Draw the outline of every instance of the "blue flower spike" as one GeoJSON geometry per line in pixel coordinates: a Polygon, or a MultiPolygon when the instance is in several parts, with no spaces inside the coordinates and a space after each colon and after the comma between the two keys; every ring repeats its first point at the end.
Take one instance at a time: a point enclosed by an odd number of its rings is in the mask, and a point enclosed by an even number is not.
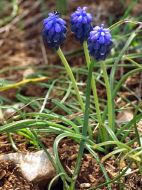
{"type": "Polygon", "coordinates": [[[45,42],[46,43],[50,46],[48,47],[55,48],[57,51],[59,47],[63,42],[66,38],[66,34],[67,30],[66,27],[66,23],[61,17],[60,19],[60,14],[57,12],[53,12],[55,13],[49,13],[47,18],[45,20],[44,18],[43,25],[43,38],[45,42]]]}
{"type": "Polygon", "coordinates": [[[86,12],[87,11],[87,7],[83,7],[83,8],[78,7],[76,11],[71,15],[71,30],[75,35],[76,39],[80,41],[82,44],[89,36],[89,34],[92,29],[92,25],[91,24],[92,20],[92,16],[91,14],[86,12]]]}
{"type": "Polygon", "coordinates": [[[110,32],[110,30],[106,28],[104,28],[104,24],[100,25],[102,26],[97,26],[93,28],[93,29],[90,33],[90,35],[88,39],[88,47],[90,55],[92,56],[97,60],[102,60],[106,59],[106,58],[110,52],[112,47],[112,38],[110,32]]]}

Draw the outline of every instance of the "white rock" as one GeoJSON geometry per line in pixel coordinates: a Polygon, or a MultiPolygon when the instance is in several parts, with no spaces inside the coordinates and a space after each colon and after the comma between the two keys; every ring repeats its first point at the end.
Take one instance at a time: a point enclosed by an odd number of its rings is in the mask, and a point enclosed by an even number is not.
{"type": "Polygon", "coordinates": [[[85,189],[91,187],[91,184],[89,183],[82,183],[81,185],[80,183],[80,188],[81,188],[85,189]]]}
{"type": "Polygon", "coordinates": [[[117,120],[116,121],[118,125],[120,125],[124,123],[126,123],[132,120],[133,118],[133,113],[129,111],[125,110],[124,110],[117,115],[117,120]]]}
{"type": "Polygon", "coordinates": [[[35,73],[33,69],[31,68],[26,69],[23,73],[23,77],[25,78],[29,76],[30,75],[34,74],[35,73]]]}
{"type": "Polygon", "coordinates": [[[4,111],[4,116],[6,119],[10,117],[23,107],[24,107],[24,104],[22,103],[18,103],[16,104],[15,104],[10,107],[4,111]]]}
{"type": "MultiPolygon", "coordinates": [[[[8,154],[0,155],[0,160],[12,161],[19,167],[21,171],[23,176],[30,182],[37,183],[44,180],[49,180],[56,175],[55,172],[55,170],[48,158],[45,152],[43,151],[37,151],[39,152],[27,153],[10,153],[8,154]]],[[[52,155],[52,150],[48,150],[52,155]]]]}

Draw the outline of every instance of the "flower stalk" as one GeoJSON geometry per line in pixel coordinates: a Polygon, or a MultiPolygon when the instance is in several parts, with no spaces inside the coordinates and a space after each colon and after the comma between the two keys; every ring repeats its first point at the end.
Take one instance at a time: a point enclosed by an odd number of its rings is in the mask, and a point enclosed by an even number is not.
{"type": "Polygon", "coordinates": [[[82,159],[85,146],[85,139],[87,136],[87,130],[89,134],[89,137],[93,138],[93,134],[90,126],[89,125],[89,116],[90,104],[90,100],[91,88],[92,74],[93,70],[94,62],[91,62],[89,66],[88,77],[87,81],[86,94],[86,102],[85,106],[84,121],[82,130],[82,134],[83,138],[80,143],[79,151],[77,160],[75,169],[74,171],[71,185],[70,190],[74,190],[75,188],[76,178],[77,180],[78,175],[81,165],[81,159],[82,159]]]}
{"type": "Polygon", "coordinates": [[[60,46],[58,50],[57,49],[57,54],[58,54],[65,68],[68,75],[69,76],[73,86],[76,93],[77,98],[81,108],[84,113],[84,111],[85,109],[83,101],[79,92],[79,90],[75,79],[71,69],[62,51],[60,48],[60,46]]]}
{"type": "MultiPolygon", "coordinates": [[[[96,80],[94,76],[92,76],[91,84],[93,93],[94,100],[96,111],[98,121],[99,125],[99,136],[101,140],[101,141],[105,141],[106,139],[107,134],[102,121],[100,108],[99,101],[98,97],[96,84],[96,80]]],[[[88,70],[91,63],[91,60],[89,54],[88,48],[87,41],[84,41],[83,45],[84,49],[84,52],[87,64],[88,70]]]]}
{"type": "Polygon", "coordinates": [[[114,122],[113,117],[114,119],[113,113],[114,115],[113,108],[113,102],[111,89],[108,76],[106,67],[105,62],[102,62],[101,65],[103,73],[104,80],[105,82],[107,97],[108,114],[108,122],[109,126],[112,130],[114,133],[114,122]]]}

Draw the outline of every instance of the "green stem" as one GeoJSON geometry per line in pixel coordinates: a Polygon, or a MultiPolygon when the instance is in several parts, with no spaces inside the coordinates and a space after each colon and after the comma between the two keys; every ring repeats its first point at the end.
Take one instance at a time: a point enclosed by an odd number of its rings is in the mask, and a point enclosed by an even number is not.
{"type": "Polygon", "coordinates": [[[138,63],[132,59],[126,56],[125,55],[126,60],[127,60],[134,64],[136,67],[141,68],[142,68],[142,65],[138,63]]]}
{"type": "Polygon", "coordinates": [[[119,62],[125,53],[125,52],[128,48],[131,43],[136,36],[138,32],[141,28],[141,24],[139,27],[138,25],[138,28],[133,32],[132,33],[126,42],[123,48],[120,52],[119,55],[115,61],[112,67],[112,69],[110,75],[110,82],[111,90],[113,90],[114,86],[115,76],[116,70],[119,62]]]}
{"type": "Polygon", "coordinates": [[[67,12],[67,4],[68,4],[67,0],[56,0],[56,5],[57,9],[59,12],[60,13],[65,15],[67,12]]]}
{"type": "Polygon", "coordinates": [[[113,102],[111,89],[108,76],[106,67],[105,62],[102,62],[101,64],[103,72],[103,75],[105,83],[107,96],[107,100],[108,114],[108,120],[109,126],[112,130],[113,132],[114,130],[114,117],[113,106],[113,102]]]}
{"type": "Polygon", "coordinates": [[[61,49],[59,48],[57,51],[57,53],[59,56],[62,62],[63,63],[67,73],[69,76],[71,80],[73,86],[76,93],[76,95],[78,99],[78,101],[83,112],[84,112],[85,109],[83,101],[80,95],[79,90],[77,86],[77,84],[71,69],[63,53],[61,49]]]}
{"type": "MultiPolygon", "coordinates": [[[[94,76],[92,76],[91,84],[93,93],[95,106],[96,110],[97,117],[99,124],[99,136],[101,139],[101,141],[105,141],[106,139],[106,131],[103,125],[102,118],[101,119],[101,114],[99,102],[97,91],[96,82],[96,80],[94,76]]],[[[87,41],[84,41],[85,42],[83,44],[85,57],[86,59],[88,69],[91,63],[90,57],[89,55],[87,41]]]]}
{"type": "MultiPolygon", "coordinates": [[[[113,91],[112,98],[114,99],[116,96],[123,83],[125,82],[128,77],[137,72],[142,71],[142,68],[138,68],[133,70],[132,70],[125,74],[118,82],[115,87],[113,91]]],[[[104,110],[102,118],[103,122],[105,121],[106,116],[108,108],[107,105],[104,110]]]]}
{"type": "Polygon", "coordinates": [[[7,134],[12,147],[16,152],[19,152],[19,150],[14,141],[13,140],[12,135],[9,131],[7,134]]]}
{"type": "MultiPolygon", "coordinates": [[[[132,31],[132,33],[126,42],[126,43],[123,48],[120,52],[119,55],[115,61],[112,67],[110,75],[110,83],[111,91],[113,92],[114,87],[115,75],[117,67],[119,62],[122,58],[125,53],[125,52],[128,48],[133,40],[137,35],[138,31],[141,29],[141,25],[139,25],[133,33],[132,31]]],[[[112,113],[113,118],[114,116],[113,120],[114,122],[115,118],[115,113],[116,112],[112,113]]],[[[114,102],[112,102],[112,107],[113,105],[112,109],[113,107],[112,111],[114,111],[114,102]]]]}
{"type": "Polygon", "coordinates": [[[81,158],[82,160],[85,145],[85,137],[87,137],[87,129],[90,137],[90,138],[94,138],[92,136],[92,131],[88,124],[89,120],[89,115],[90,101],[91,85],[92,74],[94,63],[95,62],[92,62],[89,67],[88,77],[86,91],[86,102],[85,106],[84,121],[82,131],[82,135],[84,138],[82,141],[81,139],[80,146],[78,156],[75,169],[74,172],[71,185],[70,190],[74,190],[75,189],[75,185],[76,181],[81,165],[81,158]]]}
{"type": "Polygon", "coordinates": [[[57,167],[56,166],[55,162],[53,158],[49,152],[45,147],[42,142],[39,138],[36,132],[34,131],[36,130],[32,130],[32,132],[34,136],[34,140],[36,140],[36,144],[40,147],[39,148],[41,147],[44,151],[48,158],[52,164],[52,165],[55,169],[55,171],[57,167]]]}

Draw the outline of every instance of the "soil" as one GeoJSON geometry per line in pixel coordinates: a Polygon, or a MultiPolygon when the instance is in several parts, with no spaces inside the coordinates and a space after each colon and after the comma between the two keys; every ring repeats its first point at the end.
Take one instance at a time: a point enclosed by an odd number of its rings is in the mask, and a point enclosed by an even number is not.
{"type": "MultiPolygon", "coordinates": [[[[0,71],[6,71],[4,72],[0,72],[0,80],[6,79],[7,80],[16,82],[20,81],[29,74],[36,73],[39,67],[49,65],[56,63],[60,64],[59,60],[55,53],[48,48],[46,53],[41,35],[43,14],[41,12],[41,1],[37,0],[32,0],[28,1],[20,1],[19,12],[17,16],[9,23],[0,28],[0,71]],[[22,69],[18,69],[18,67],[22,67],[22,69]]],[[[95,16],[94,23],[100,23],[100,21],[107,24],[109,17],[116,21],[123,15],[125,9],[130,2],[131,1],[126,0],[126,7],[121,5],[120,1],[110,0],[108,4],[108,0],[95,0],[97,1],[89,0],[86,2],[82,0],[78,1],[69,0],[69,5],[68,14],[75,10],[77,6],[88,6],[90,10],[95,16]]],[[[0,190],[35,190],[39,188],[33,184],[28,182],[21,175],[19,168],[11,162],[0,162],[0,190]]],[[[104,182],[104,177],[97,162],[90,154],[86,152],[83,157],[81,170],[76,185],[76,190],[84,190],[98,185],[104,182]]],[[[60,159],[69,175],[71,175],[75,165],[78,151],[78,145],[70,139],[66,139],[60,143],[59,150],[60,159]]],[[[68,38],[64,45],[63,49],[68,58],[70,64],[73,65],[81,66],[83,61],[83,56],[75,57],[69,56],[68,53],[81,48],[69,31],[68,38]],[[73,43],[70,45],[70,40],[73,43]]],[[[125,190],[140,190],[142,186],[142,178],[137,172],[137,171],[121,180],[125,183],[125,190]]],[[[46,93],[43,87],[38,87],[34,85],[28,85],[21,90],[21,94],[31,97],[44,97],[45,93],[46,93]]],[[[19,150],[24,152],[36,150],[35,148],[22,136],[15,134],[13,137],[19,150]]],[[[113,179],[118,174],[120,165],[118,163],[116,158],[111,158],[104,164],[109,175],[113,179]]],[[[127,85],[136,91],[138,96],[141,96],[142,92],[141,84],[139,80],[141,76],[137,74],[127,80],[127,85]]],[[[7,135],[0,135],[0,154],[14,152],[8,139],[7,135]]],[[[16,102],[16,94],[19,89],[11,89],[7,91],[0,92],[0,96],[9,99],[10,103],[16,102]]],[[[42,141],[47,148],[52,147],[55,136],[49,137],[42,137],[42,141]]],[[[125,100],[126,97],[133,103],[137,102],[135,96],[123,89],[121,92],[125,100]]],[[[52,1],[46,0],[46,6],[51,10],[55,10],[55,3],[52,1]]],[[[50,68],[51,73],[49,77],[54,78],[59,74],[58,69],[50,68]],[[53,76],[55,72],[56,76],[53,76]]],[[[102,88],[101,84],[98,88],[99,96],[105,97],[106,95],[102,88]]],[[[137,5],[132,12],[135,16],[139,11],[139,5],[137,5]]],[[[112,186],[113,190],[117,190],[120,189],[120,185],[114,183],[112,186]]],[[[62,183],[60,181],[54,189],[62,190],[62,183]]],[[[121,69],[117,74],[119,79],[125,72],[121,69]]],[[[127,103],[122,99],[119,105],[123,106],[127,103]]],[[[97,189],[107,190],[106,186],[97,189]]],[[[64,19],[69,20],[69,16],[67,14],[64,19]]],[[[28,108],[27,112],[32,111],[32,108],[28,108]]],[[[45,190],[41,186],[39,190],[45,190]]],[[[11,118],[10,114],[7,119],[11,118]]],[[[135,171],[135,167],[131,169],[135,171]]]]}
{"type": "Polygon", "coordinates": [[[18,167],[15,166],[12,162],[8,161],[9,162],[4,161],[2,162],[1,160],[0,165],[0,190],[30,190],[35,189],[33,185],[33,184],[30,183],[25,180],[21,174],[21,173],[18,168],[18,167]]]}
{"type": "MultiPolygon", "coordinates": [[[[3,190],[45,190],[47,186],[46,184],[42,184],[38,185],[30,183],[22,176],[18,167],[11,162],[7,161],[0,161],[0,189],[3,190]]],[[[81,169],[76,185],[76,190],[84,190],[89,188],[98,186],[100,184],[105,182],[105,179],[100,167],[96,161],[92,156],[92,155],[86,152],[82,160],[82,164],[81,169]]],[[[59,145],[59,151],[60,159],[64,167],[68,174],[68,175],[72,175],[75,165],[78,154],[78,150],[79,146],[73,140],[65,138],[59,145]]],[[[136,171],[136,167],[133,163],[133,168],[131,168],[134,172],[121,179],[121,182],[125,183],[125,187],[124,190],[140,190],[142,186],[142,176],[136,171]]],[[[112,157],[105,162],[105,167],[111,180],[119,174],[119,169],[121,166],[121,169],[126,167],[127,163],[124,163],[120,165],[118,157],[112,157]]],[[[20,135],[14,135],[13,138],[16,139],[16,144],[19,150],[23,152],[31,151],[35,151],[35,148],[31,145],[29,145],[29,142],[20,135]]],[[[6,135],[0,137],[1,142],[0,151],[2,153],[7,153],[14,152],[13,148],[12,148],[6,135]]],[[[42,138],[42,142],[47,148],[52,147],[55,138],[54,134],[50,139],[45,137],[42,138]]],[[[62,190],[62,183],[59,179],[58,183],[54,186],[53,190],[62,190]]],[[[120,184],[114,183],[111,185],[113,190],[120,190],[120,184]]],[[[97,189],[107,190],[106,186],[97,189]]]]}

